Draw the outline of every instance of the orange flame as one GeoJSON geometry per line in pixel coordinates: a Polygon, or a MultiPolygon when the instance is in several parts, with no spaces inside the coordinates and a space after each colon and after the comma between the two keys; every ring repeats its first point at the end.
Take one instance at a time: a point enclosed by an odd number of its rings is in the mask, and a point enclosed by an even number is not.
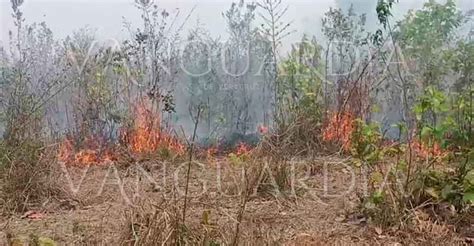
{"type": "Polygon", "coordinates": [[[209,147],[208,149],[207,147],[206,153],[206,157],[207,159],[211,159],[216,156],[216,155],[218,152],[218,148],[216,147],[209,147]]]}
{"type": "Polygon", "coordinates": [[[265,135],[267,134],[269,130],[268,127],[265,126],[265,125],[262,125],[258,126],[258,131],[261,135],[265,135]]]}
{"type": "Polygon", "coordinates": [[[431,158],[442,158],[446,156],[447,154],[441,147],[439,143],[436,142],[430,146],[421,142],[417,140],[416,139],[413,143],[413,147],[415,154],[419,157],[424,159],[431,158]]]}
{"type": "MultiPolygon", "coordinates": [[[[178,155],[183,155],[185,152],[185,147],[178,139],[163,131],[161,127],[159,113],[154,113],[144,103],[140,103],[136,108],[133,126],[128,128],[122,129],[120,133],[120,138],[126,147],[134,154],[146,154],[155,152],[161,149],[166,149],[178,155]]],[[[80,151],[76,149],[71,138],[66,138],[60,145],[58,155],[58,160],[66,163],[83,165],[100,164],[106,164],[117,160],[118,154],[112,150],[116,148],[105,148],[101,144],[100,138],[88,137],[82,142],[80,151]]]]}
{"type": "Polygon", "coordinates": [[[355,129],[354,122],[355,118],[352,113],[345,112],[343,113],[333,113],[333,114],[323,132],[323,140],[327,142],[335,142],[341,144],[344,150],[348,151],[351,147],[351,138],[352,134],[355,129]]]}
{"type": "MultiPolygon", "coordinates": [[[[60,144],[58,156],[58,160],[65,163],[69,164],[84,165],[93,165],[91,164],[99,165],[106,164],[110,163],[116,159],[110,151],[108,151],[104,154],[101,154],[101,151],[97,148],[86,148],[77,152],[76,152],[74,147],[73,142],[70,138],[65,138],[65,140],[60,144]]],[[[92,141],[92,138],[87,138],[85,142],[92,141]]]]}
{"type": "Polygon", "coordinates": [[[236,154],[238,156],[244,156],[249,154],[251,150],[250,146],[249,146],[246,144],[242,142],[240,142],[236,149],[235,155],[236,154]]]}
{"type": "Polygon", "coordinates": [[[72,142],[69,138],[66,138],[60,145],[59,147],[58,160],[62,162],[69,162],[73,154],[74,150],[72,142]]]}
{"type": "Polygon", "coordinates": [[[137,154],[141,154],[152,153],[163,148],[171,151],[179,155],[184,154],[185,148],[183,144],[181,144],[179,140],[173,137],[168,133],[162,131],[159,113],[154,113],[144,103],[140,103],[136,108],[134,126],[128,131],[122,133],[122,139],[127,145],[131,151],[137,154]]]}

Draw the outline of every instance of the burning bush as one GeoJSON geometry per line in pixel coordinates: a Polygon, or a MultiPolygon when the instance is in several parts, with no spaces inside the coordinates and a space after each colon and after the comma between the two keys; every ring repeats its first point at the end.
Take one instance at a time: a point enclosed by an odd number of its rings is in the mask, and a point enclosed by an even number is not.
{"type": "Polygon", "coordinates": [[[177,138],[172,136],[169,132],[164,131],[161,125],[161,118],[159,113],[154,113],[151,108],[144,103],[139,103],[135,110],[134,119],[132,127],[121,132],[121,141],[135,154],[146,154],[153,153],[159,150],[166,150],[181,156],[185,151],[185,147],[177,138]]]}
{"type": "Polygon", "coordinates": [[[100,141],[100,137],[89,137],[87,138],[79,144],[80,148],[77,148],[72,138],[67,136],[64,141],[60,145],[58,153],[58,160],[65,163],[79,165],[104,165],[112,162],[116,160],[118,155],[114,152],[115,151],[103,142],[105,141],[100,141]]]}
{"type": "Polygon", "coordinates": [[[448,152],[442,149],[439,143],[435,142],[431,145],[423,143],[424,142],[420,141],[415,140],[413,143],[413,148],[416,155],[418,157],[422,159],[426,159],[430,158],[437,159],[445,157],[448,153],[448,152]]]}
{"type": "Polygon", "coordinates": [[[354,115],[348,112],[340,112],[336,113],[333,113],[325,127],[323,131],[323,140],[327,142],[337,143],[342,145],[342,146],[345,151],[349,151],[351,147],[351,137],[355,129],[354,122],[355,118],[354,115]]]}
{"type": "Polygon", "coordinates": [[[158,113],[154,113],[145,103],[139,103],[135,110],[132,125],[122,128],[119,139],[121,144],[104,140],[104,138],[96,136],[87,137],[82,141],[74,141],[74,137],[66,137],[64,141],[60,144],[58,155],[58,160],[66,163],[80,165],[101,165],[108,164],[117,160],[120,155],[117,150],[120,147],[127,149],[131,154],[136,155],[152,154],[161,151],[177,155],[183,155],[185,151],[185,147],[178,139],[162,129],[160,120],[161,118],[158,113]]]}
{"type": "Polygon", "coordinates": [[[246,144],[242,142],[237,146],[235,153],[238,156],[242,156],[247,155],[249,154],[251,150],[250,146],[249,146],[246,144]]]}

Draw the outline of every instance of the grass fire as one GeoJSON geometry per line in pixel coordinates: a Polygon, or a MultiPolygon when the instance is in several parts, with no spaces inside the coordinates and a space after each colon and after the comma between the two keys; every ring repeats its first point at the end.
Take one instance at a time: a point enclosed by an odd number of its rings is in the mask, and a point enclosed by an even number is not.
{"type": "Polygon", "coordinates": [[[406,1],[384,0],[330,0],[308,1],[267,0],[176,1],[154,0],[93,1],[45,1],[12,0],[0,2],[2,21],[0,32],[0,245],[144,245],[456,245],[474,245],[474,11],[470,0],[428,0],[406,1]]]}

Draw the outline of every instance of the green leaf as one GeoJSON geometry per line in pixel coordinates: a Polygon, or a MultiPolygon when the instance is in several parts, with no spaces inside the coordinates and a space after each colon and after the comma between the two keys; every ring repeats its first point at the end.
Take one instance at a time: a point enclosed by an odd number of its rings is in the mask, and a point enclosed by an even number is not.
{"type": "Polygon", "coordinates": [[[210,214],[211,212],[209,210],[205,210],[204,212],[203,210],[201,223],[204,225],[210,225],[210,218],[209,220],[210,214]]]}
{"type": "Polygon", "coordinates": [[[381,112],[381,110],[380,106],[376,105],[373,105],[372,107],[372,111],[373,113],[377,113],[381,112]]]}
{"type": "Polygon", "coordinates": [[[439,199],[439,195],[437,190],[433,188],[429,187],[431,188],[427,188],[425,189],[425,193],[426,193],[432,197],[432,198],[439,199]]]}
{"type": "Polygon", "coordinates": [[[469,193],[465,193],[463,197],[463,201],[474,204],[474,192],[467,192],[469,193]]]}
{"type": "Polygon", "coordinates": [[[379,191],[377,191],[373,193],[371,197],[371,201],[375,204],[379,204],[379,203],[383,202],[384,198],[384,196],[383,192],[379,191]]]}
{"type": "Polygon", "coordinates": [[[453,186],[450,184],[446,185],[442,190],[441,193],[441,197],[446,200],[447,199],[454,193],[453,190],[453,186]]]}
{"type": "Polygon", "coordinates": [[[362,165],[362,161],[359,159],[353,159],[353,161],[352,161],[355,166],[357,167],[361,167],[362,165]]]}
{"type": "Polygon", "coordinates": [[[464,179],[467,184],[466,185],[468,184],[474,186],[474,170],[470,170],[472,171],[469,171],[466,175],[464,179]]]}
{"type": "Polygon", "coordinates": [[[421,131],[421,135],[423,138],[428,137],[433,133],[433,129],[427,126],[426,126],[424,127],[423,127],[421,131]]]}
{"type": "Polygon", "coordinates": [[[377,185],[381,184],[383,182],[384,178],[383,174],[379,172],[374,172],[371,176],[370,181],[376,184],[377,185]]]}
{"type": "Polygon", "coordinates": [[[42,246],[55,246],[57,245],[54,240],[53,240],[49,238],[44,237],[40,237],[39,240],[39,245],[42,246]]]}

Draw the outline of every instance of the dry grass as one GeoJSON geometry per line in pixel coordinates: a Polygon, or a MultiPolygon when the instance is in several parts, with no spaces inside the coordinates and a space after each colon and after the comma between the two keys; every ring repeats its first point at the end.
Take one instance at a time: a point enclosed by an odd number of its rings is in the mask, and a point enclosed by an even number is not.
{"type": "Polygon", "coordinates": [[[2,150],[4,155],[1,166],[2,172],[2,176],[0,182],[0,201],[3,213],[17,213],[40,207],[51,200],[65,196],[66,194],[58,182],[61,173],[55,159],[55,147],[45,147],[40,143],[36,143],[31,141],[15,146],[5,146],[2,150]]]}
{"type": "Polygon", "coordinates": [[[262,140],[262,151],[263,151],[273,157],[278,156],[282,158],[305,156],[314,156],[320,154],[323,147],[321,140],[321,132],[322,126],[319,120],[313,120],[313,118],[302,115],[296,117],[291,121],[285,124],[280,124],[278,127],[276,132],[262,140]]]}
{"type": "MultiPolygon", "coordinates": [[[[430,230],[434,233],[444,232],[438,228],[425,226],[421,232],[404,230],[404,234],[385,230],[379,234],[369,225],[354,222],[350,215],[357,209],[358,199],[356,195],[350,195],[339,197],[325,197],[322,192],[323,177],[320,170],[324,162],[340,162],[345,161],[335,158],[322,158],[307,164],[315,169],[312,177],[306,184],[318,197],[302,190],[295,199],[289,199],[284,196],[269,196],[255,191],[260,185],[262,160],[250,160],[243,166],[234,166],[225,160],[217,160],[221,168],[217,170],[216,163],[202,162],[203,166],[192,165],[186,226],[181,223],[181,213],[183,198],[175,190],[184,188],[184,181],[181,176],[177,187],[171,182],[160,184],[157,189],[143,177],[137,199],[131,204],[125,204],[113,175],[109,176],[102,194],[94,195],[101,186],[104,178],[109,171],[109,167],[95,167],[90,169],[80,193],[75,196],[81,202],[74,207],[48,211],[44,219],[37,221],[29,221],[16,216],[10,217],[8,225],[0,224],[0,243],[2,239],[2,232],[10,232],[12,236],[28,239],[30,234],[51,238],[61,245],[174,245],[179,244],[202,245],[246,245],[383,245],[408,242],[414,244],[424,243],[428,245],[436,241],[422,234],[430,230]],[[220,188],[215,181],[219,173],[223,182],[220,188]],[[203,181],[207,182],[206,192],[202,193],[199,187],[203,185],[203,181]],[[246,172],[242,179],[242,169],[246,172]]],[[[150,161],[142,164],[147,166],[148,174],[158,181],[163,180],[173,181],[176,171],[180,169],[179,163],[170,163],[165,169],[161,162],[150,161]]],[[[331,187],[344,190],[348,175],[338,166],[334,166],[334,171],[329,173],[328,179],[331,183],[331,187]]],[[[117,168],[125,190],[130,196],[137,179],[133,171],[117,168]]],[[[70,172],[76,184],[82,173],[72,166],[70,172]]],[[[445,234],[444,242],[450,242],[448,238],[459,240],[455,235],[445,234]]],[[[308,171],[303,168],[297,167],[297,176],[308,171]]]]}
{"type": "Polygon", "coordinates": [[[139,205],[126,211],[124,216],[125,220],[125,225],[120,245],[141,245],[145,246],[160,245],[180,245],[186,240],[181,234],[186,230],[182,227],[178,210],[174,204],[164,202],[159,204],[142,203],[139,205]]]}

